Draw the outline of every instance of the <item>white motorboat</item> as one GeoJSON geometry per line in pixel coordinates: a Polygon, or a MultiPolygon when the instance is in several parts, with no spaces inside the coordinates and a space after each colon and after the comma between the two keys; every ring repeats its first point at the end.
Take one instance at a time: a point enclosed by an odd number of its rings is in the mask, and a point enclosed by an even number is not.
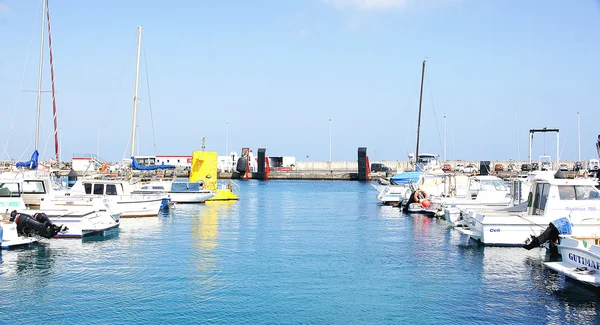
{"type": "Polygon", "coordinates": [[[509,246],[514,245],[521,245],[532,236],[537,236],[554,220],[564,217],[569,217],[573,226],[573,235],[589,237],[600,233],[600,193],[595,187],[595,182],[590,179],[568,179],[560,178],[540,177],[533,179],[528,199],[526,212],[500,211],[471,211],[464,216],[467,227],[460,228],[459,230],[473,239],[485,245],[509,246]]]}
{"type": "Polygon", "coordinates": [[[0,221],[0,249],[8,249],[17,247],[22,246],[27,246],[36,243],[40,240],[40,236],[29,236],[19,235],[17,231],[17,226],[15,222],[12,222],[5,218],[1,218],[0,221]]]}
{"type": "Polygon", "coordinates": [[[141,184],[136,185],[132,190],[133,193],[148,194],[155,194],[160,195],[165,194],[169,197],[171,201],[177,204],[184,203],[203,203],[217,194],[213,191],[207,190],[202,182],[174,181],[154,181],[149,183],[141,184]]]}
{"type": "Polygon", "coordinates": [[[445,183],[446,183],[445,179],[450,176],[439,170],[430,170],[419,174],[416,182],[411,182],[404,184],[391,184],[384,187],[377,195],[378,200],[387,205],[396,205],[401,206],[406,205],[409,200],[410,202],[410,197],[417,189],[421,189],[430,194],[431,195],[441,195],[446,189],[445,183]]]}
{"type": "Polygon", "coordinates": [[[596,287],[600,287],[600,237],[596,237],[586,238],[570,236],[560,236],[560,242],[557,246],[558,251],[562,258],[562,261],[554,262],[544,262],[545,266],[568,277],[589,285],[596,287]]]}
{"type": "Polygon", "coordinates": [[[19,212],[31,215],[35,215],[38,213],[44,213],[52,223],[66,227],[54,237],[73,238],[79,238],[98,234],[102,234],[111,229],[119,227],[119,214],[111,212],[107,205],[105,200],[100,199],[82,198],[73,197],[71,198],[54,198],[50,196],[40,197],[41,202],[40,209],[29,209],[24,202],[23,179],[8,178],[0,179],[0,208],[10,211],[15,210],[19,212]]]}
{"type": "Polygon", "coordinates": [[[127,181],[119,180],[95,179],[78,179],[71,189],[63,192],[62,196],[73,197],[101,197],[107,199],[107,204],[112,212],[119,213],[121,218],[140,217],[157,217],[163,203],[163,196],[159,194],[146,195],[133,193],[132,187],[127,181]]]}
{"type": "Polygon", "coordinates": [[[444,210],[448,207],[454,207],[465,208],[470,207],[503,208],[511,205],[513,201],[509,190],[502,179],[498,177],[489,175],[479,176],[453,175],[449,174],[444,181],[448,183],[444,188],[444,192],[439,195],[425,196],[428,202],[424,205],[417,199],[413,198],[412,202],[407,207],[408,212],[412,212],[432,214],[439,216],[444,215],[444,210]]]}

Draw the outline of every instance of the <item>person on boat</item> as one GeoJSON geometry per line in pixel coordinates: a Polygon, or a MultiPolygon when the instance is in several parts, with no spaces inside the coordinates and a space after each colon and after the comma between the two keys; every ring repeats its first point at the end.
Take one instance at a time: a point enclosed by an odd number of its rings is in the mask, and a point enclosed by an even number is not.
{"type": "Polygon", "coordinates": [[[536,237],[532,236],[531,240],[527,243],[521,246],[526,249],[530,250],[543,244],[549,241],[556,242],[560,235],[570,235],[572,232],[572,225],[568,217],[562,217],[551,222],[546,230],[536,237]]]}

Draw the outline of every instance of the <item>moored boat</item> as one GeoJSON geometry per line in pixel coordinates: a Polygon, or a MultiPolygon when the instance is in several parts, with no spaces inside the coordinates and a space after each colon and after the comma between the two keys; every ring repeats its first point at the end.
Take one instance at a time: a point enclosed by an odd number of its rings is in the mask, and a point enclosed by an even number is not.
{"type": "Polygon", "coordinates": [[[560,236],[560,242],[557,246],[558,251],[561,256],[562,260],[554,262],[545,262],[544,265],[549,268],[568,277],[589,285],[596,287],[600,287],[600,237],[586,237],[560,236]]]}

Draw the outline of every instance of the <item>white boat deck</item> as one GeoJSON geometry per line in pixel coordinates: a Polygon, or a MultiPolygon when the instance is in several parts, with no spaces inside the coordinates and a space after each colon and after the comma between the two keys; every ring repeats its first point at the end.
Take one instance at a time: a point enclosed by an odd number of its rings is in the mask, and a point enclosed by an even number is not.
{"type": "Polygon", "coordinates": [[[549,268],[557,272],[583,283],[597,287],[600,287],[600,274],[595,270],[583,267],[579,268],[572,267],[571,265],[564,262],[545,262],[544,265],[549,268]]]}

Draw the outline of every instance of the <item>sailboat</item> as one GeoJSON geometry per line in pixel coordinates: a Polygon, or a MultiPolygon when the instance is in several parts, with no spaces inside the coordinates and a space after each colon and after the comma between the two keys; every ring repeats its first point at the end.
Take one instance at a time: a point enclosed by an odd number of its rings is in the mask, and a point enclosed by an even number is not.
{"type": "MultiPolygon", "coordinates": [[[[147,183],[139,183],[133,184],[132,193],[137,194],[158,195],[162,195],[163,199],[167,199],[175,203],[202,203],[216,195],[216,193],[210,190],[204,188],[204,183],[200,182],[178,181],[162,181],[147,183]]],[[[141,44],[142,26],[138,26],[137,58],[136,61],[136,71],[134,95],[132,129],[131,140],[131,168],[133,174],[133,170],[150,170],[170,168],[175,168],[175,166],[167,165],[162,165],[140,166],[136,162],[134,154],[135,142],[135,134],[137,122],[137,105],[138,93],[139,71],[141,44]]]]}
{"type": "Polygon", "coordinates": [[[438,186],[442,183],[439,176],[444,174],[441,168],[437,155],[424,153],[419,155],[422,107],[424,78],[425,74],[426,60],[422,62],[418,119],[416,148],[415,157],[409,156],[414,163],[412,170],[398,173],[394,175],[390,178],[390,184],[380,189],[377,197],[382,203],[392,205],[400,205],[409,200],[412,193],[416,191],[419,187],[424,185],[433,186],[438,186]]]}
{"type": "MultiPolygon", "coordinates": [[[[48,18],[48,30],[50,50],[50,61],[52,82],[54,79],[50,30],[48,0],[43,0],[42,5],[42,27],[40,51],[40,64],[38,84],[37,117],[36,124],[35,149],[29,161],[17,163],[14,170],[0,175],[0,206],[6,207],[5,216],[2,221],[2,248],[27,244],[38,241],[42,237],[50,238],[55,237],[80,237],[118,227],[119,222],[107,211],[107,207],[99,202],[95,205],[83,207],[82,201],[72,198],[67,203],[60,207],[53,203],[52,196],[47,191],[51,190],[50,182],[45,184],[33,182],[32,179],[42,178],[50,180],[52,174],[38,171],[38,160],[39,126],[41,110],[41,97],[43,62],[43,51],[45,35],[45,18],[48,18]],[[25,200],[30,200],[32,196],[38,199],[37,208],[41,200],[46,200],[48,206],[42,210],[33,210],[25,204],[25,200]],[[26,222],[40,229],[47,229],[35,235],[31,232],[25,232],[18,222],[26,222]],[[24,215],[22,219],[12,218],[15,214],[24,215]],[[33,222],[42,222],[47,226],[45,228],[33,222]],[[44,215],[41,220],[35,217],[44,215]],[[61,225],[56,227],[54,223],[61,225]],[[37,184],[43,185],[38,188],[37,184]]],[[[59,155],[58,146],[56,105],[53,81],[52,85],[53,95],[53,107],[55,138],[55,153],[57,162],[59,155]]]]}

